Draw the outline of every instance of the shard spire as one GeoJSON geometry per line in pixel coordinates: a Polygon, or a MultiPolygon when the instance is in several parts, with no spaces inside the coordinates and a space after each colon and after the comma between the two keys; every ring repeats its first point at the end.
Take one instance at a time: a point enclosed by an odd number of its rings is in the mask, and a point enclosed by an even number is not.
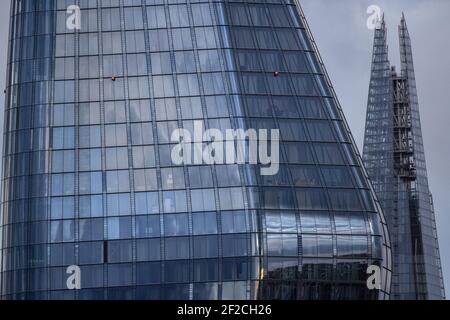
{"type": "Polygon", "coordinates": [[[404,13],[399,26],[399,34],[401,65],[401,73],[397,74],[395,67],[391,67],[388,55],[388,46],[386,40],[387,30],[384,17],[380,27],[375,32],[371,78],[370,83],[363,157],[364,161],[387,220],[392,246],[393,259],[391,299],[442,299],[444,295],[443,282],[432,199],[428,184],[415,77],[411,43],[404,13]]]}
{"type": "Polygon", "coordinates": [[[413,157],[417,179],[411,186],[411,195],[413,198],[412,235],[416,277],[416,287],[419,295],[431,299],[441,298],[444,294],[442,273],[434,210],[433,206],[432,195],[429,189],[421,124],[417,89],[415,75],[411,40],[405,16],[403,12],[399,28],[399,37],[401,68],[401,76],[405,79],[407,90],[406,98],[410,105],[411,139],[412,148],[414,152],[413,157]],[[425,270],[425,276],[422,275],[425,270]]]}

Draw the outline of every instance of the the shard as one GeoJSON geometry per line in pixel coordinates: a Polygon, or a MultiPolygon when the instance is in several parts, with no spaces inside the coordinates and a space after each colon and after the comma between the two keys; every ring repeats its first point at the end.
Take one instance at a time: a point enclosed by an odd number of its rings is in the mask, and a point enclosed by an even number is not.
{"type": "Polygon", "coordinates": [[[399,27],[401,69],[398,73],[391,65],[388,57],[387,30],[384,18],[376,30],[375,34],[364,146],[363,159],[385,214],[391,239],[393,260],[391,299],[444,299],[444,291],[432,196],[429,189],[420,120],[418,99],[415,78],[411,42],[404,15],[399,27]]]}

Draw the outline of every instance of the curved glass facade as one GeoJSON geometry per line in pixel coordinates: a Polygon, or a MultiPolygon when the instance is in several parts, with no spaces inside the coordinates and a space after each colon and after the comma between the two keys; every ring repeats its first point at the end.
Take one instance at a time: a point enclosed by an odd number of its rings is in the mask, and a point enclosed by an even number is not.
{"type": "Polygon", "coordinates": [[[12,6],[9,72],[6,111],[3,195],[2,296],[6,299],[375,299],[388,297],[390,288],[390,255],[389,240],[382,214],[307,25],[299,4],[290,0],[245,1],[123,0],[15,1],[12,6]],[[195,121],[202,121],[206,129],[280,129],[280,171],[275,176],[261,176],[258,165],[174,165],[171,159],[171,133],[178,128],[192,129],[195,121]],[[379,265],[382,270],[382,290],[367,290],[368,265],[379,265]],[[81,8],[81,30],[67,30],[67,9],[73,3],[81,8]],[[68,290],[66,269],[73,264],[81,267],[81,290],[68,290]]]}

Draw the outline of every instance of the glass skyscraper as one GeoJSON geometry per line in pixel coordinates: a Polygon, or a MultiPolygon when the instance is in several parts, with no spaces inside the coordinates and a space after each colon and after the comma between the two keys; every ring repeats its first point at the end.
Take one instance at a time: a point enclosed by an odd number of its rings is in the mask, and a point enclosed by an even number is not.
{"type": "Polygon", "coordinates": [[[372,68],[368,102],[366,132],[363,157],[369,174],[385,213],[391,237],[393,259],[391,299],[441,299],[445,297],[433,204],[432,198],[428,183],[422,135],[410,37],[404,15],[399,27],[401,66],[401,71],[399,75],[389,63],[387,40],[387,29],[384,19],[375,33],[372,68]]]}
{"type": "Polygon", "coordinates": [[[384,299],[390,297],[390,243],[384,218],[299,4],[293,0],[232,1],[196,0],[12,0],[6,109],[3,177],[1,294],[4,299],[384,299]],[[192,129],[195,121],[202,121],[206,129],[280,129],[280,171],[274,176],[260,176],[260,166],[247,164],[173,165],[171,135],[176,128],[192,129]],[[81,290],[68,290],[66,272],[69,265],[81,268],[81,290]],[[380,290],[369,290],[367,268],[374,265],[381,268],[380,290]],[[74,12],[66,9],[73,5],[80,6],[80,28],[70,28],[74,12]]]}

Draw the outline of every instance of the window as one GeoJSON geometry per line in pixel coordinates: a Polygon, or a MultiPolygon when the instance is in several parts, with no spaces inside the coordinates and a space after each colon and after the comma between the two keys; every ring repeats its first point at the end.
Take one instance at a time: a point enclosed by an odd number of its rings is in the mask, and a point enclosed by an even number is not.
{"type": "Polygon", "coordinates": [[[218,240],[217,236],[208,236],[198,237],[198,236],[193,238],[193,250],[194,258],[213,258],[218,256],[218,240]]]}
{"type": "Polygon", "coordinates": [[[95,217],[99,217],[103,216],[103,198],[100,194],[96,196],[80,196],[79,199],[79,205],[80,217],[87,218],[95,217]]]}
{"type": "Polygon", "coordinates": [[[101,141],[100,126],[81,126],[83,127],[79,127],[79,144],[81,148],[92,148],[101,147],[101,141]]]}
{"type": "Polygon", "coordinates": [[[192,4],[191,6],[193,13],[193,21],[195,26],[201,26],[210,25],[212,24],[212,20],[209,5],[205,3],[201,3],[203,4],[192,4]]]}
{"type": "Polygon", "coordinates": [[[99,124],[100,122],[100,105],[101,104],[93,102],[95,103],[81,103],[79,106],[79,110],[78,114],[79,118],[79,124],[82,125],[88,125],[99,124]]]}
{"type": "Polygon", "coordinates": [[[126,48],[128,53],[143,52],[145,52],[145,45],[144,32],[142,31],[127,31],[126,34],[126,48]]]}
{"type": "MultiPolygon", "coordinates": [[[[74,79],[74,69],[75,71],[74,62],[74,58],[56,58],[55,61],[55,80],[74,79]]],[[[82,65],[81,62],[80,60],[80,65],[82,65]]]]}
{"type": "MultiPolygon", "coordinates": [[[[187,238],[179,237],[177,238],[167,238],[165,239],[166,251],[166,257],[165,255],[166,260],[170,260],[189,259],[190,256],[189,251],[189,239],[187,238]]],[[[171,275],[175,276],[175,274],[171,275]]]]}
{"type": "Polygon", "coordinates": [[[231,186],[238,186],[242,185],[240,177],[239,168],[237,165],[226,165],[224,166],[216,166],[216,174],[218,178],[218,182],[220,187],[231,186]]]}
{"type": "Polygon", "coordinates": [[[56,173],[69,172],[73,172],[75,168],[75,156],[74,151],[70,150],[72,151],[54,151],[52,155],[52,172],[56,173]]]}
{"type": "Polygon", "coordinates": [[[99,219],[84,219],[80,220],[80,240],[83,241],[88,241],[103,240],[103,230],[104,226],[103,219],[101,218],[99,219]]]}
{"type": "MultiPolygon", "coordinates": [[[[128,82],[129,98],[132,99],[142,99],[149,98],[150,96],[148,78],[146,77],[131,77],[133,78],[128,78],[128,82]]],[[[142,66],[139,67],[142,68],[142,66]]]]}
{"type": "Polygon", "coordinates": [[[176,120],[177,118],[177,112],[176,108],[175,99],[156,99],[155,102],[156,115],[157,121],[165,121],[176,120]]]}
{"type": "MultiPolygon", "coordinates": [[[[79,244],[79,254],[80,264],[99,264],[103,263],[104,254],[103,251],[103,242],[84,242],[79,244]]],[[[99,278],[102,279],[102,273],[99,278]]],[[[83,280],[84,276],[83,278],[82,276],[82,282],[83,280]]]]}
{"type": "Polygon", "coordinates": [[[53,149],[57,150],[66,149],[73,149],[75,144],[75,128],[73,127],[66,127],[62,128],[54,128],[53,131],[53,149]]]}
{"type": "Polygon", "coordinates": [[[161,240],[159,239],[137,239],[136,249],[137,251],[137,261],[157,261],[161,259],[161,240]]]}
{"type": "Polygon", "coordinates": [[[328,205],[326,195],[324,190],[320,189],[297,189],[296,194],[297,202],[300,209],[309,210],[313,210],[328,209],[328,205]]]}
{"type": "Polygon", "coordinates": [[[123,171],[108,171],[106,174],[106,182],[107,192],[110,193],[125,192],[129,192],[130,190],[129,172],[127,171],[121,170],[123,171]]]}
{"type": "Polygon", "coordinates": [[[166,22],[164,6],[148,6],[147,9],[147,13],[148,27],[152,29],[155,28],[166,28],[166,22]]]}
{"type": "Polygon", "coordinates": [[[74,178],[75,180],[74,174],[54,174],[56,175],[52,175],[52,196],[73,195],[74,193],[74,178]]]}
{"type": "Polygon", "coordinates": [[[206,188],[211,187],[213,186],[211,168],[208,166],[197,166],[193,167],[189,167],[189,176],[190,184],[191,188],[206,188]]]}
{"type": "Polygon", "coordinates": [[[350,236],[339,236],[338,234],[337,239],[337,253],[339,257],[351,257],[353,254],[353,250],[352,237],[350,236]]]}
{"type": "Polygon", "coordinates": [[[100,73],[100,67],[97,56],[91,56],[89,57],[80,57],[79,67],[80,77],[81,78],[97,78],[100,73]]]}
{"type": "Polygon", "coordinates": [[[143,216],[137,216],[136,219],[136,236],[137,238],[141,238],[158,237],[161,235],[160,228],[160,216],[158,215],[145,215],[143,216]]]}
{"type": "Polygon", "coordinates": [[[106,162],[106,169],[108,170],[112,170],[127,169],[128,167],[128,149],[126,148],[110,148],[106,149],[106,159],[108,159],[106,162]]]}
{"type": "Polygon", "coordinates": [[[319,238],[315,235],[308,235],[304,234],[301,238],[302,244],[302,252],[304,257],[317,257],[318,255],[318,247],[317,238],[319,238]]]}
{"type": "Polygon", "coordinates": [[[155,151],[153,146],[144,146],[140,147],[133,147],[133,164],[134,168],[150,168],[155,167],[156,163],[155,155],[155,151]]]}
{"type": "Polygon", "coordinates": [[[79,173],[79,193],[82,194],[98,194],[103,192],[103,187],[102,180],[103,182],[102,173],[100,172],[87,172],[83,173],[79,173]]]}
{"type": "Polygon", "coordinates": [[[205,260],[194,260],[194,281],[198,282],[211,281],[218,281],[219,279],[219,266],[217,260],[213,259],[209,259],[205,260]]]}
{"type": "Polygon", "coordinates": [[[165,215],[164,217],[165,235],[168,236],[184,236],[189,234],[189,230],[188,228],[189,224],[188,215],[186,214],[177,214],[173,215],[165,215]]]}
{"type": "Polygon", "coordinates": [[[363,213],[354,213],[350,214],[350,221],[352,234],[366,234],[367,230],[366,231],[366,226],[365,217],[363,213]]]}
{"type": "Polygon", "coordinates": [[[296,187],[316,187],[321,186],[320,177],[317,168],[314,166],[290,166],[291,171],[293,180],[296,187]]]}
{"type": "Polygon", "coordinates": [[[129,286],[131,285],[133,281],[132,270],[132,264],[108,264],[108,286],[111,287],[116,287],[129,286]]]}
{"type": "Polygon", "coordinates": [[[102,9],[102,18],[103,16],[102,30],[105,31],[116,30],[120,30],[120,12],[118,8],[105,8],[107,9],[102,9]]]}
{"type": "Polygon", "coordinates": [[[153,88],[155,93],[155,98],[174,97],[175,95],[175,91],[172,76],[154,76],[153,84],[153,88]]]}
{"type": "Polygon", "coordinates": [[[161,175],[163,188],[164,190],[183,189],[185,188],[184,175],[184,173],[183,168],[163,168],[165,169],[161,169],[161,175]]]}
{"type": "Polygon", "coordinates": [[[303,54],[299,52],[285,52],[285,58],[289,71],[295,73],[307,73],[308,71],[306,60],[303,54]]]}
{"type": "Polygon", "coordinates": [[[268,209],[293,209],[295,204],[292,193],[290,189],[282,188],[264,188],[263,193],[263,197],[261,207],[268,209]]]}
{"type": "Polygon", "coordinates": [[[334,218],[336,228],[336,232],[339,234],[350,234],[351,232],[351,228],[350,221],[348,213],[335,213],[334,218]]]}
{"type": "Polygon", "coordinates": [[[281,135],[283,141],[307,141],[303,126],[302,122],[298,120],[281,120],[280,118],[279,122],[279,126],[281,135]]]}
{"type": "Polygon", "coordinates": [[[247,235],[243,234],[234,234],[232,235],[222,235],[222,241],[223,255],[224,257],[245,256],[247,255],[247,235]]]}
{"type": "Polygon", "coordinates": [[[106,137],[105,138],[107,147],[120,146],[126,146],[127,144],[127,134],[126,127],[125,123],[120,125],[106,125],[105,128],[106,132],[105,133],[106,137]]]}
{"type": "Polygon", "coordinates": [[[176,69],[177,73],[192,73],[196,72],[196,66],[193,51],[178,51],[180,52],[175,52],[175,57],[176,69]]]}
{"type": "Polygon", "coordinates": [[[281,72],[286,72],[286,69],[284,65],[283,58],[282,54],[276,51],[261,51],[261,54],[262,64],[264,67],[265,71],[269,72],[273,72],[272,73],[276,71],[281,72]]]}
{"type": "Polygon", "coordinates": [[[147,169],[143,170],[134,170],[134,180],[135,190],[139,192],[140,191],[153,191],[158,189],[158,185],[157,181],[156,170],[154,169],[147,169]]]}
{"type": "Polygon", "coordinates": [[[270,22],[266,12],[267,9],[262,6],[254,5],[248,7],[250,15],[252,21],[255,26],[270,26],[270,22]]]}
{"type": "Polygon", "coordinates": [[[239,188],[229,188],[227,189],[219,189],[219,195],[220,205],[222,210],[226,210],[243,209],[244,207],[244,203],[242,190],[239,188]]]}
{"type": "Polygon", "coordinates": [[[216,234],[217,232],[217,217],[215,212],[200,212],[196,213],[193,213],[193,231],[194,235],[216,234]]]}
{"type": "MultiPolygon", "coordinates": [[[[255,28],[255,35],[260,48],[263,49],[277,49],[277,44],[275,38],[274,39],[275,32],[270,29],[266,28],[255,28]]],[[[280,38],[281,33],[278,29],[276,35],[280,38]]]]}
{"type": "Polygon", "coordinates": [[[358,194],[356,190],[344,190],[338,189],[340,190],[329,190],[330,197],[332,206],[335,210],[353,210],[351,211],[363,210],[362,206],[359,200],[358,194]]]}
{"type": "Polygon", "coordinates": [[[348,167],[341,166],[343,167],[322,167],[321,169],[327,186],[332,187],[353,187],[352,178],[351,179],[352,176],[347,168],[348,167]]]}
{"type": "Polygon", "coordinates": [[[216,35],[213,27],[199,27],[195,28],[195,30],[196,35],[197,39],[197,44],[199,49],[216,48],[216,44],[215,39],[216,35]]]}
{"type": "MultiPolygon", "coordinates": [[[[247,259],[241,259],[223,259],[222,266],[222,276],[224,281],[241,280],[247,280],[247,272],[249,267],[249,263],[247,259]]],[[[231,297],[232,300],[236,297],[231,297]]]]}
{"type": "Polygon", "coordinates": [[[114,81],[111,81],[111,77],[108,77],[106,79],[108,80],[103,82],[104,86],[104,99],[107,100],[123,100],[125,97],[125,88],[124,79],[122,78],[118,78],[114,81]]]}
{"type": "Polygon", "coordinates": [[[124,9],[125,17],[125,30],[142,29],[143,27],[143,15],[142,8],[140,7],[129,7],[131,8],[126,8],[124,9]]]}
{"type": "MultiPolygon", "coordinates": [[[[104,32],[102,33],[103,45],[103,53],[106,54],[117,54],[122,53],[121,42],[122,38],[120,32],[104,32]]],[[[119,20],[115,20],[120,22],[120,18],[119,20]]]]}
{"type": "Polygon", "coordinates": [[[189,25],[189,21],[187,9],[186,5],[170,5],[169,8],[169,12],[172,24],[172,27],[188,27],[189,25]]]}
{"type": "MultiPolygon", "coordinates": [[[[94,33],[83,33],[79,35],[80,51],[80,55],[96,55],[99,53],[98,44],[98,34],[94,33]]],[[[83,14],[82,17],[84,16],[83,14]]]]}
{"type": "Polygon", "coordinates": [[[128,241],[110,241],[108,244],[108,262],[111,263],[116,263],[127,262],[131,261],[132,257],[132,241],[126,240],[128,241]]]}
{"type": "Polygon", "coordinates": [[[105,105],[105,122],[108,123],[122,123],[126,122],[125,102],[123,101],[116,101],[114,102],[106,102],[105,105]]]}
{"type": "Polygon", "coordinates": [[[131,213],[130,198],[130,194],[126,193],[122,194],[109,194],[107,197],[107,212],[108,216],[119,216],[130,215],[131,213]]]}
{"type": "Polygon", "coordinates": [[[156,192],[149,192],[147,193],[136,193],[135,196],[135,201],[136,213],[137,215],[146,214],[156,214],[160,212],[159,206],[159,202],[158,193],[156,192]]]}
{"type": "Polygon", "coordinates": [[[61,242],[73,242],[75,237],[75,221],[73,220],[62,220],[58,221],[52,221],[51,224],[51,241],[52,243],[61,242]]]}
{"type": "Polygon", "coordinates": [[[185,191],[176,191],[172,192],[164,192],[163,195],[164,210],[166,213],[179,212],[186,212],[187,210],[186,194],[185,191]]]}
{"type": "MultiPolygon", "coordinates": [[[[260,60],[256,52],[248,50],[238,50],[237,52],[237,56],[239,64],[239,69],[242,71],[260,71],[262,70],[260,64],[259,60],[260,60]]],[[[271,71],[275,71],[278,69],[274,69],[271,71]]],[[[263,100],[267,102],[267,98],[263,100]]]]}
{"type": "Polygon", "coordinates": [[[332,257],[333,255],[333,245],[332,236],[330,235],[319,235],[317,238],[318,252],[318,256],[323,258],[324,257],[332,257]]]}
{"type": "Polygon", "coordinates": [[[53,220],[66,219],[74,218],[75,206],[75,202],[74,197],[60,197],[56,198],[52,198],[51,201],[51,219],[53,220]]]}
{"type": "Polygon", "coordinates": [[[223,212],[221,213],[222,221],[222,232],[225,233],[242,233],[247,231],[246,217],[246,213],[243,211],[236,211],[234,212],[223,212]]]}
{"type": "Polygon", "coordinates": [[[316,88],[314,85],[314,80],[312,76],[303,74],[300,74],[296,75],[292,75],[295,92],[299,95],[304,96],[314,96],[318,95],[316,88]]]}
{"type": "Polygon", "coordinates": [[[222,285],[222,299],[225,300],[245,300],[247,297],[247,283],[246,281],[242,281],[238,282],[234,281],[236,282],[224,282],[222,285]]]}
{"type": "Polygon", "coordinates": [[[298,243],[296,234],[288,235],[290,234],[268,234],[267,239],[268,255],[273,256],[298,256],[298,243]]]}
{"type": "Polygon", "coordinates": [[[306,124],[310,136],[313,142],[314,141],[333,141],[337,140],[334,137],[332,129],[330,125],[330,122],[325,120],[308,120],[306,124]]]}
{"type": "Polygon", "coordinates": [[[191,32],[189,28],[181,28],[177,29],[172,29],[172,33],[174,49],[177,50],[189,50],[193,49],[192,43],[193,43],[191,36],[191,32]]]}
{"type": "MultiPolygon", "coordinates": [[[[50,245],[50,266],[62,266],[67,265],[69,266],[75,264],[75,247],[73,243],[59,243],[50,245]]],[[[37,256],[43,257],[44,253],[43,252],[39,252],[37,256]]],[[[39,248],[46,248],[42,246],[39,246],[39,248]]]]}
{"type": "MultiPolygon", "coordinates": [[[[171,283],[190,282],[190,266],[188,261],[166,261],[165,264],[165,281],[171,283]]],[[[170,293],[170,294],[175,295],[175,299],[180,299],[181,295],[179,296],[176,291],[174,287],[166,287],[170,293]]]]}
{"type": "Polygon", "coordinates": [[[131,101],[130,102],[130,121],[133,122],[142,122],[142,121],[146,122],[151,121],[150,102],[151,101],[145,100],[133,100],[131,101]]]}
{"type": "Polygon", "coordinates": [[[192,210],[195,211],[211,211],[216,209],[215,201],[215,197],[214,190],[212,189],[200,189],[198,190],[192,190],[191,192],[192,210]]]}
{"type": "Polygon", "coordinates": [[[112,240],[119,239],[126,239],[131,238],[131,217],[118,217],[114,218],[108,218],[107,222],[108,226],[108,239],[112,240]]]}
{"type": "Polygon", "coordinates": [[[138,263],[136,267],[136,280],[140,285],[147,284],[156,284],[161,282],[161,267],[160,263],[156,263],[152,262],[154,263],[138,263]],[[151,272],[148,271],[151,270],[151,272]]]}
{"type": "Polygon", "coordinates": [[[169,50],[169,46],[167,30],[149,30],[148,33],[149,37],[150,51],[154,52],[163,51],[167,51],[169,50]]]}
{"type": "Polygon", "coordinates": [[[177,76],[178,82],[178,88],[180,96],[195,96],[199,95],[199,85],[198,78],[196,74],[183,74],[177,76]]]}
{"type": "Polygon", "coordinates": [[[296,217],[294,213],[266,212],[266,222],[267,232],[282,233],[297,233],[297,228],[296,217]]]}

